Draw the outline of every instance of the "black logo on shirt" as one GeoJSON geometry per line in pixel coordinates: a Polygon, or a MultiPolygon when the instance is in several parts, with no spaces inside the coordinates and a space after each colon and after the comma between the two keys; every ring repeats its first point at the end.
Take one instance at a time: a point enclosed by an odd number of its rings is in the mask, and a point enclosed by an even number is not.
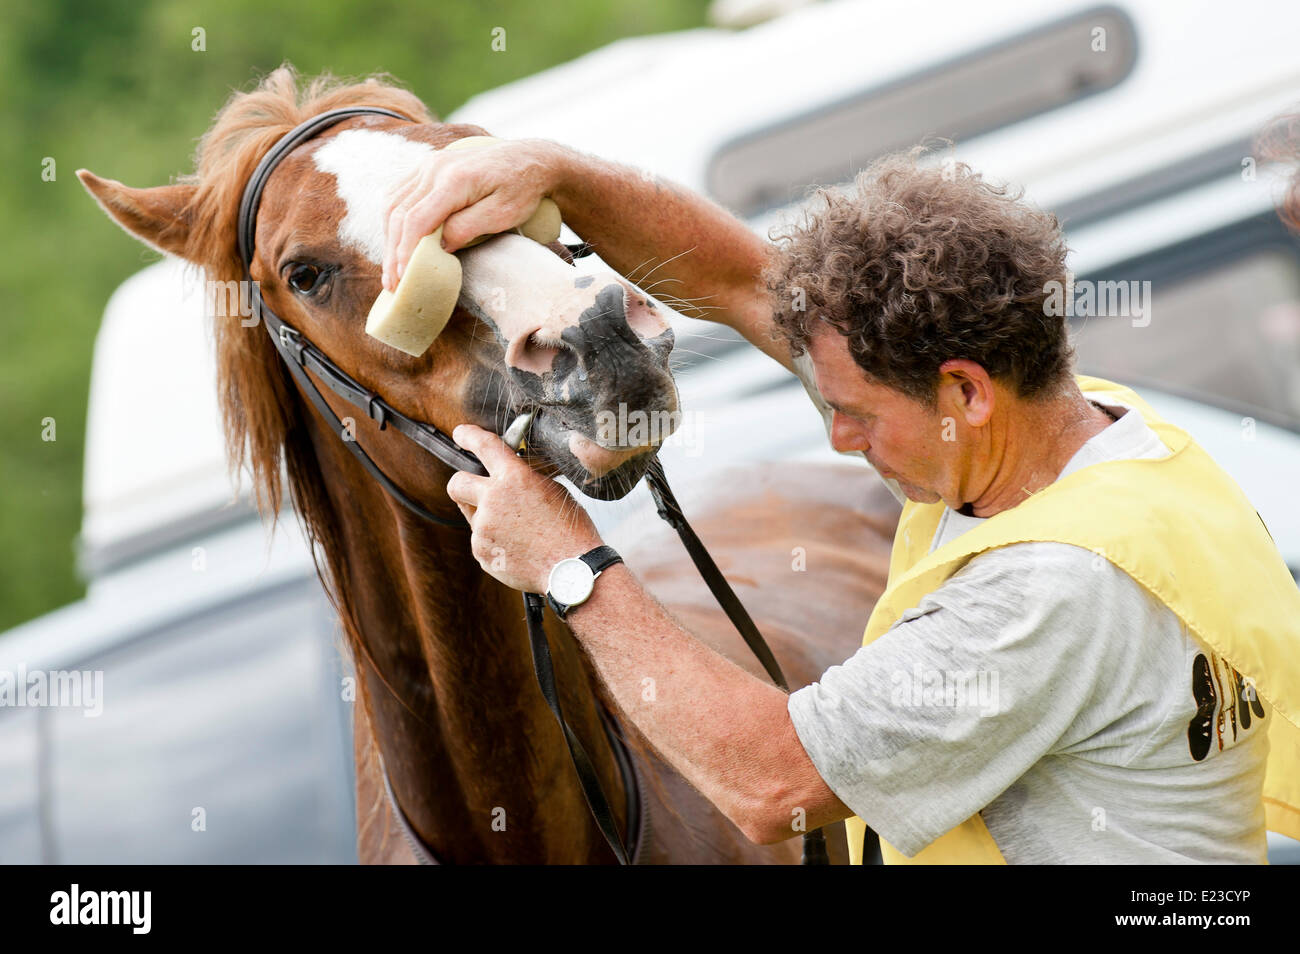
{"type": "Polygon", "coordinates": [[[1253,684],[1247,682],[1241,674],[1214,655],[1197,654],[1193,664],[1192,693],[1198,710],[1188,725],[1188,738],[1190,753],[1193,759],[1199,762],[1206,758],[1217,735],[1218,749],[1224,748],[1225,713],[1229,724],[1233,741],[1237,738],[1239,723],[1241,731],[1249,729],[1252,723],[1252,714],[1262,720],[1266,714],[1253,684]],[[1218,703],[1223,682],[1227,682],[1233,701],[1220,709],[1218,703]]]}

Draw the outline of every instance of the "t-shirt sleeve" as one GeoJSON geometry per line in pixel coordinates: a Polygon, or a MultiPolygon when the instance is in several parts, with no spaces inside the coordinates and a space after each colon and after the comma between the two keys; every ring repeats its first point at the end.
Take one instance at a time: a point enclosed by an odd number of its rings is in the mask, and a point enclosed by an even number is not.
{"type": "Polygon", "coordinates": [[[1103,681],[1119,624],[1112,623],[1114,602],[1127,577],[1089,551],[1061,543],[1023,543],[981,553],[908,612],[885,634],[789,697],[788,708],[795,730],[818,772],[839,798],[893,846],[910,857],[987,805],[1057,745],[1103,681]]]}

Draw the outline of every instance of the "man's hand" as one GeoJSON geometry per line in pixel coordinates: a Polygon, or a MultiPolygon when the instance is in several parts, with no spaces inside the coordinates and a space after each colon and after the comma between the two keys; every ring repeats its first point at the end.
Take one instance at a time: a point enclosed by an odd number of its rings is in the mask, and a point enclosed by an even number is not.
{"type": "Polygon", "coordinates": [[[460,150],[439,149],[424,159],[407,180],[394,191],[386,218],[386,243],[383,272],[383,288],[393,292],[417,243],[442,224],[443,248],[452,253],[479,236],[507,231],[525,222],[557,183],[562,147],[543,139],[503,140],[460,150]]]}
{"type": "Polygon", "coordinates": [[[533,471],[497,435],[474,425],[465,424],[453,429],[453,440],[476,455],[490,474],[486,478],[459,471],[448,481],[447,492],[472,526],[471,551],[485,571],[509,587],[526,592],[545,593],[550,570],[558,561],[585,553],[602,542],[587,513],[561,485],[533,471]]]}

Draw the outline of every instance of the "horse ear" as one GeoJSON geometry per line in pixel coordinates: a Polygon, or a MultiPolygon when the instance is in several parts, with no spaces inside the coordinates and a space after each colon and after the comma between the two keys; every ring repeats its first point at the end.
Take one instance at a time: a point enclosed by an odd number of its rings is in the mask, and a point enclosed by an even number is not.
{"type": "Polygon", "coordinates": [[[129,233],[159,251],[183,257],[192,224],[191,201],[197,190],[195,185],[181,184],[139,189],[128,187],[117,181],[101,178],[85,169],[78,169],[76,174],[83,185],[110,217],[129,233]]]}

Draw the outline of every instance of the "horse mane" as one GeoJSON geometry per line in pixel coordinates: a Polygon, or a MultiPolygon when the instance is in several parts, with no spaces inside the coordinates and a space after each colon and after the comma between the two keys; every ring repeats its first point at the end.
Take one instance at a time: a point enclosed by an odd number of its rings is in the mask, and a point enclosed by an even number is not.
{"type": "MultiPolygon", "coordinates": [[[[219,405],[223,421],[228,466],[237,481],[247,465],[259,514],[274,521],[280,511],[284,491],[282,473],[287,474],[291,502],[301,521],[316,569],[354,650],[368,654],[351,607],[337,522],[309,436],[305,410],[270,338],[260,326],[246,327],[239,321],[213,316],[219,405]]],[[[241,195],[258,162],[279,138],[305,119],[335,108],[363,105],[390,109],[423,124],[437,119],[414,94],[395,85],[387,73],[374,74],[357,83],[325,73],[310,80],[300,91],[297,71],[286,63],[264,77],[252,92],[236,92],[229,98],[197,145],[194,174],[181,179],[198,187],[187,210],[189,226],[183,257],[203,270],[211,282],[243,281],[246,277],[238,249],[237,222],[241,195]]]]}

